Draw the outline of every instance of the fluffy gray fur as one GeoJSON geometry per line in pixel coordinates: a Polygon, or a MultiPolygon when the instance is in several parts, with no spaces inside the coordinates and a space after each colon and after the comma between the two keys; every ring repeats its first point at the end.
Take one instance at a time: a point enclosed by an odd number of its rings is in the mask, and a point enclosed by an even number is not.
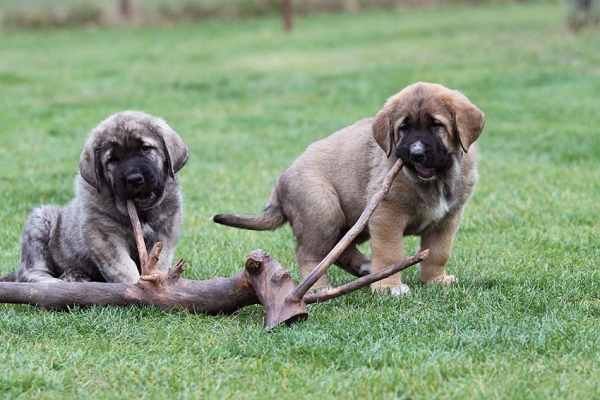
{"type": "MultiPolygon", "coordinates": [[[[124,283],[135,283],[139,278],[139,259],[124,196],[118,191],[119,185],[134,183],[135,188],[128,188],[128,196],[135,200],[148,249],[157,241],[163,242],[164,246],[158,265],[159,269],[166,271],[172,263],[182,219],[182,196],[175,174],[187,161],[189,150],[178,134],[162,119],[138,111],[125,111],[113,115],[100,123],[90,134],[85,144],[79,161],[80,173],[75,180],[75,198],[65,206],[45,205],[34,210],[26,222],[22,237],[20,261],[16,276],[17,280],[23,282],[83,281],[100,281],[124,283]],[[147,166],[148,174],[141,172],[140,160],[147,166]],[[119,163],[129,163],[121,168],[119,163]]],[[[8,274],[4,279],[9,281],[14,274],[8,274]]]]}

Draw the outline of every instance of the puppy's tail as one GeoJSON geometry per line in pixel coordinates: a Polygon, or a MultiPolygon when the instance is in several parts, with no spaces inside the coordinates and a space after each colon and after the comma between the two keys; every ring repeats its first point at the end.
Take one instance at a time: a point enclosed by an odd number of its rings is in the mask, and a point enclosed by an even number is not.
{"type": "Polygon", "coordinates": [[[276,187],[272,192],[266,207],[262,214],[256,215],[222,214],[218,214],[213,216],[212,220],[217,223],[238,228],[261,231],[270,230],[275,230],[284,224],[287,220],[279,204],[276,187]]]}

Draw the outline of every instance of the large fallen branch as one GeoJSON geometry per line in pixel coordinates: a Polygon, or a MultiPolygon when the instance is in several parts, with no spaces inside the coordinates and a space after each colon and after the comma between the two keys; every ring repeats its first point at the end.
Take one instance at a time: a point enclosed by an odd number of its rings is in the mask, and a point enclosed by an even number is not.
{"type": "Polygon", "coordinates": [[[184,268],[176,266],[157,281],[140,279],[136,284],[103,283],[95,282],[24,283],[0,282],[0,303],[29,304],[45,309],[59,310],[74,307],[86,307],[94,305],[152,305],[162,309],[186,309],[191,312],[213,315],[231,313],[245,306],[261,303],[266,310],[266,329],[270,329],[282,323],[289,323],[306,317],[307,313],[305,305],[328,300],[346,294],[396,273],[424,260],[428,257],[428,250],[392,265],[374,274],[368,275],[342,286],[327,291],[305,296],[303,302],[290,302],[286,300],[294,286],[289,272],[262,250],[255,250],[249,256],[244,270],[229,278],[217,277],[202,281],[185,279],[179,277],[184,268]]]}
{"type": "Polygon", "coordinates": [[[295,287],[290,273],[264,251],[255,249],[247,258],[244,270],[229,278],[216,277],[203,281],[191,280],[180,278],[184,263],[183,258],[166,273],[159,270],[157,266],[163,243],[156,243],[148,255],[144,242],[141,227],[134,204],[128,201],[128,209],[137,243],[141,267],[141,278],[136,284],[99,283],[91,282],[73,283],[69,282],[49,283],[10,283],[0,282],[0,303],[30,304],[46,309],[63,309],[75,306],[85,307],[93,305],[152,305],[165,309],[186,309],[192,312],[211,314],[230,313],[242,307],[258,303],[262,304],[266,312],[266,329],[270,329],[282,323],[289,323],[307,317],[306,304],[324,301],[343,295],[390,276],[426,259],[429,255],[428,249],[375,273],[360,278],[343,286],[315,294],[305,295],[307,291],[334,262],[364,228],[374,210],[387,194],[392,181],[403,166],[402,162],[398,161],[384,180],[381,190],[374,195],[356,224],[307,279],[295,287]]]}
{"type": "Polygon", "coordinates": [[[182,309],[214,315],[222,313],[230,313],[245,306],[260,302],[245,270],[229,278],[216,277],[209,280],[201,281],[179,278],[177,273],[172,273],[159,287],[152,282],[141,280],[135,284],[88,282],[28,283],[0,282],[0,303],[30,304],[45,309],[65,309],[76,306],[83,307],[95,305],[152,305],[164,309],[182,309]]]}

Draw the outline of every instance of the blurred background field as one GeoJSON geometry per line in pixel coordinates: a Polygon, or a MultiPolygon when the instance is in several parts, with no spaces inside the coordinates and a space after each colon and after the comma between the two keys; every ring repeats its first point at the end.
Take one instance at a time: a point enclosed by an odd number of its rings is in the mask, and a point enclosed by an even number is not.
{"type": "MultiPolygon", "coordinates": [[[[6,28],[45,28],[75,26],[98,26],[130,24],[167,24],[198,21],[213,19],[228,20],[272,16],[282,13],[284,0],[117,0],[105,1],[83,0],[0,0],[0,25],[6,28]]],[[[504,4],[515,2],[525,3],[532,0],[300,0],[292,0],[294,13],[300,15],[312,15],[324,13],[356,13],[362,11],[377,9],[390,10],[401,10],[443,7],[453,5],[471,5],[504,4]]]]}
{"type": "MultiPolygon", "coordinates": [[[[460,280],[451,287],[420,287],[416,266],[402,276],[414,292],[407,297],[373,296],[367,288],[338,299],[309,307],[308,321],[267,334],[262,331],[264,312],[256,305],[227,316],[214,317],[133,307],[100,307],[63,313],[40,311],[30,306],[0,305],[0,398],[262,398],[591,399],[600,397],[598,378],[600,374],[600,154],[600,33],[594,24],[573,32],[565,18],[564,2],[492,2],[488,4],[445,4],[436,7],[367,9],[359,12],[309,14],[297,9],[293,32],[283,33],[280,11],[254,18],[213,18],[202,22],[94,25],[38,29],[10,28],[0,32],[0,274],[15,270],[18,262],[20,233],[29,212],[43,203],[66,204],[72,197],[78,157],[87,133],[109,114],[126,109],[139,109],[165,118],[190,146],[190,161],[179,173],[185,200],[184,226],[176,255],[187,258],[186,278],[197,279],[232,275],[242,269],[247,253],[261,247],[298,276],[293,254],[294,240],[288,227],[272,232],[249,232],[215,225],[209,218],[217,212],[257,212],[262,209],[277,175],[312,142],[361,118],[374,115],[387,98],[414,81],[434,81],[463,92],[486,113],[486,126],[479,141],[481,179],[469,204],[447,269],[460,280]]],[[[340,285],[352,277],[332,267],[331,280],[340,285]]],[[[407,239],[407,254],[416,249],[417,240],[407,239]]]]}

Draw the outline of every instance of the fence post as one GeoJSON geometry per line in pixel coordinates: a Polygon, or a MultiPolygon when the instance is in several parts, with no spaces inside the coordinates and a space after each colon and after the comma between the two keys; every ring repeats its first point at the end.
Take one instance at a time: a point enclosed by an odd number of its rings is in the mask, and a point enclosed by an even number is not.
{"type": "Polygon", "coordinates": [[[119,3],[119,11],[121,18],[126,20],[130,19],[131,15],[131,5],[130,0],[120,0],[119,3]]]}
{"type": "Polygon", "coordinates": [[[284,30],[287,32],[291,32],[293,28],[293,21],[292,23],[293,13],[292,0],[284,0],[283,3],[284,25],[284,30]]]}

